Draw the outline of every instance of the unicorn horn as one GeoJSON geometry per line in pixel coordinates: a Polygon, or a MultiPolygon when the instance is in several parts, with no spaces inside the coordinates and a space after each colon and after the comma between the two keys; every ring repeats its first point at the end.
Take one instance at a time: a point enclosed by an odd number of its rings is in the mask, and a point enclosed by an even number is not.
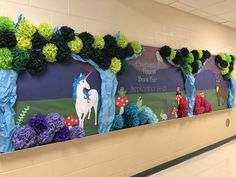
{"type": "Polygon", "coordinates": [[[91,70],[85,77],[84,80],[88,80],[87,79],[92,72],[91,70]]]}

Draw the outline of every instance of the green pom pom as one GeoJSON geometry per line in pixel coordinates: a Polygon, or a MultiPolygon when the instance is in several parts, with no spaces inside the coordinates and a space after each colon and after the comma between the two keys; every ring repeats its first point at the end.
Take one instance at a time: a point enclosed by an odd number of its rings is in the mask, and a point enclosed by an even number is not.
{"type": "Polygon", "coordinates": [[[21,21],[18,26],[17,31],[17,35],[18,37],[22,37],[32,39],[34,34],[36,31],[36,27],[35,27],[27,21],[25,19],[21,21]]]}
{"type": "Polygon", "coordinates": [[[224,75],[225,75],[229,72],[229,68],[227,67],[228,68],[224,68],[221,70],[221,74],[224,75]]]}
{"type": "Polygon", "coordinates": [[[128,40],[125,35],[121,34],[120,35],[117,41],[117,45],[122,48],[125,48],[128,44],[128,40]]]}
{"type": "Polygon", "coordinates": [[[233,78],[233,73],[234,75],[233,71],[229,73],[229,79],[233,78]]]}
{"type": "Polygon", "coordinates": [[[99,49],[103,49],[105,44],[105,43],[104,39],[100,36],[99,35],[95,35],[94,37],[94,41],[92,46],[95,48],[99,49]]]}
{"type": "Polygon", "coordinates": [[[225,55],[225,61],[230,62],[228,63],[232,62],[232,59],[230,55],[225,55]]]}
{"type": "Polygon", "coordinates": [[[199,58],[197,59],[201,59],[203,56],[203,51],[199,49],[197,50],[199,55],[198,54],[199,58]]]}
{"type": "Polygon", "coordinates": [[[38,26],[38,31],[41,36],[48,40],[50,40],[53,34],[54,33],[53,28],[52,26],[46,23],[43,23],[38,26]]]}
{"type": "Polygon", "coordinates": [[[121,60],[115,57],[113,59],[112,57],[111,63],[109,68],[112,72],[116,74],[118,72],[121,70],[121,66],[122,66],[121,60]]]}
{"type": "Polygon", "coordinates": [[[170,59],[170,60],[174,60],[176,56],[177,52],[177,51],[171,48],[170,59]]]}
{"type": "Polygon", "coordinates": [[[14,32],[15,29],[15,25],[13,20],[12,20],[8,17],[0,17],[0,31],[5,31],[14,32]]]}
{"type": "Polygon", "coordinates": [[[12,65],[13,56],[12,55],[11,51],[7,48],[0,48],[0,69],[11,69],[12,65]]]}
{"type": "Polygon", "coordinates": [[[186,59],[187,59],[188,64],[190,64],[194,62],[194,55],[190,52],[187,57],[186,59]]]}
{"type": "Polygon", "coordinates": [[[198,68],[202,67],[202,63],[201,60],[196,60],[197,65],[198,63],[198,68]]]}
{"type": "Polygon", "coordinates": [[[192,65],[187,65],[187,66],[183,68],[185,72],[187,75],[192,74],[192,70],[193,70],[191,66],[192,65]]]}
{"type": "Polygon", "coordinates": [[[43,48],[43,53],[45,57],[48,62],[52,62],[51,63],[56,61],[57,51],[58,49],[56,45],[51,43],[46,44],[43,48]]]}
{"type": "Polygon", "coordinates": [[[132,41],[131,43],[131,47],[132,47],[135,54],[137,54],[141,53],[142,49],[142,48],[141,44],[137,41],[132,41]]]}
{"type": "Polygon", "coordinates": [[[29,53],[26,51],[20,50],[17,48],[13,48],[11,51],[13,56],[12,67],[14,69],[18,71],[23,70],[27,69],[26,68],[26,66],[29,60],[29,53]]]}
{"type": "Polygon", "coordinates": [[[32,43],[30,39],[28,38],[20,37],[18,36],[16,37],[17,41],[17,47],[22,50],[28,50],[32,48],[32,43]]]}
{"type": "Polygon", "coordinates": [[[83,47],[83,43],[81,39],[79,37],[75,37],[75,39],[67,43],[67,44],[71,51],[75,53],[79,53],[83,47]]]}
{"type": "Polygon", "coordinates": [[[222,52],[221,51],[218,55],[220,56],[222,60],[226,61],[226,57],[224,53],[222,52]]]}

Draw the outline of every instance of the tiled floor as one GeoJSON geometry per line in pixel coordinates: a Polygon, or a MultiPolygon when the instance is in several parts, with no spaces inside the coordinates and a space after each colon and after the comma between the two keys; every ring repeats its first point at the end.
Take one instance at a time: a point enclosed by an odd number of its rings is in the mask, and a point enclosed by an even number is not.
{"type": "Polygon", "coordinates": [[[234,140],[218,148],[195,157],[182,163],[162,171],[151,176],[149,177],[236,177],[236,140],[234,140]]]}

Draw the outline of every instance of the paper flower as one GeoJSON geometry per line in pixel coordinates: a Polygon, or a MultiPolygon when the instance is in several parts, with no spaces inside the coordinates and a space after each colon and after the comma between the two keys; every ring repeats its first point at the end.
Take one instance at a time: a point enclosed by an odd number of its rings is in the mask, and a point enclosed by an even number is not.
{"type": "Polygon", "coordinates": [[[176,50],[175,50],[171,48],[170,59],[170,60],[174,60],[176,56],[177,53],[176,50]]]}
{"type": "Polygon", "coordinates": [[[125,48],[128,44],[128,40],[125,35],[121,34],[120,35],[117,41],[117,45],[122,48],[125,48]]]}
{"type": "Polygon", "coordinates": [[[53,130],[51,131],[56,132],[58,131],[63,127],[65,126],[64,119],[64,117],[57,113],[50,113],[45,117],[45,121],[46,119],[48,129],[53,130]]]}
{"type": "Polygon", "coordinates": [[[66,141],[71,139],[71,136],[69,128],[66,126],[62,127],[58,132],[56,132],[52,141],[55,142],[61,142],[66,141]]]}
{"type": "Polygon", "coordinates": [[[220,56],[222,60],[226,61],[226,57],[225,53],[221,52],[218,54],[220,56]]]}
{"type": "Polygon", "coordinates": [[[79,37],[75,37],[75,39],[67,43],[67,44],[71,51],[75,53],[79,53],[83,47],[83,43],[81,39],[79,37]]]}
{"type": "Polygon", "coordinates": [[[115,57],[113,59],[112,57],[111,63],[109,68],[112,72],[116,74],[118,72],[121,70],[121,63],[120,59],[119,59],[115,57]]]}
{"type": "Polygon", "coordinates": [[[32,48],[32,44],[30,39],[28,38],[20,37],[18,36],[16,37],[17,41],[17,47],[22,50],[30,50],[32,48]]]}
{"type": "Polygon", "coordinates": [[[191,66],[192,65],[187,65],[187,66],[183,68],[185,73],[188,74],[186,75],[192,74],[192,70],[193,70],[191,66]]]}
{"type": "Polygon", "coordinates": [[[201,59],[203,56],[203,51],[199,49],[197,50],[198,54],[198,59],[201,59]]]}
{"type": "Polygon", "coordinates": [[[37,136],[37,143],[40,145],[47,144],[51,143],[54,137],[55,133],[53,130],[49,129],[48,129],[44,131],[37,136]]]}
{"type": "Polygon", "coordinates": [[[28,123],[31,128],[38,134],[39,134],[46,130],[47,128],[47,123],[44,116],[40,114],[35,114],[31,116],[28,123]]]}
{"type": "Polygon", "coordinates": [[[17,43],[16,38],[14,32],[4,31],[0,31],[0,48],[4,48],[5,47],[7,48],[11,48],[15,47],[17,43]]]}
{"type": "Polygon", "coordinates": [[[45,70],[46,72],[47,66],[47,62],[43,54],[39,51],[32,51],[30,55],[30,59],[26,66],[27,70],[32,74],[40,74],[44,72],[45,70]]]}
{"type": "Polygon", "coordinates": [[[7,48],[0,48],[0,69],[11,69],[12,65],[13,56],[12,55],[11,51],[7,48]]]}
{"type": "Polygon", "coordinates": [[[131,47],[132,47],[135,54],[137,54],[141,53],[142,49],[142,48],[141,44],[137,41],[132,41],[131,43],[131,47]]]}
{"type": "Polygon", "coordinates": [[[72,127],[70,130],[69,128],[71,139],[77,139],[81,138],[85,136],[85,130],[79,126],[76,126],[72,127]]]}
{"type": "Polygon", "coordinates": [[[44,45],[45,46],[48,42],[47,39],[46,39],[40,35],[38,31],[33,35],[33,37],[31,41],[33,50],[34,49],[42,49],[44,45]]]}
{"type": "Polygon", "coordinates": [[[95,35],[94,37],[94,41],[92,46],[95,48],[99,49],[103,49],[105,44],[105,43],[104,39],[100,36],[99,35],[95,35]]]}
{"type": "Polygon", "coordinates": [[[27,51],[23,51],[17,48],[13,48],[11,51],[13,58],[12,64],[12,68],[18,71],[23,70],[27,69],[26,68],[26,66],[29,60],[29,53],[27,51]]]}
{"type": "Polygon", "coordinates": [[[38,26],[37,30],[38,28],[38,33],[44,38],[47,40],[50,40],[53,34],[54,33],[53,28],[52,26],[46,23],[42,23],[38,26]]]}
{"type": "Polygon", "coordinates": [[[12,140],[13,147],[17,150],[28,148],[36,145],[36,133],[30,126],[26,125],[23,126],[23,127],[16,129],[16,130],[13,135],[12,140]]]}
{"type": "Polygon", "coordinates": [[[15,25],[13,20],[8,17],[2,17],[4,16],[0,17],[0,31],[5,31],[14,32],[15,28],[15,25]]]}
{"type": "Polygon", "coordinates": [[[51,43],[49,43],[44,46],[42,51],[47,61],[52,63],[56,61],[57,51],[58,49],[56,45],[51,43]]]}
{"type": "Polygon", "coordinates": [[[115,130],[120,129],[124,127],[124,120],[122,116],[123,115],[117,114],[119,115],[115,115],[115,117],[113,121],[112,128],[110,129],[115,130]]]}
{"type": "Polygon", "coordinates": [[[171,53],[171,48],[168,46],[163,46],[162,48],[161,46],[159,53],[160,51],[160,55],[164,58],[169,57],[171,53]]]}
{"type": "Polygon", "coordinates": [[[34,34],[36,31],[36,27],[35,27],[26,20],[24,18],[19,24],[17,30],[17,37],[24,38],[30,40],[32,39],[34,34]]]}
{"type": "Polygon", "coordinates": [[[189,65],[190,64],[194,62],[194,57],[192,53],[190,52],[187,57],[186,59],[189,65]]]}
{"type": "Polygon", "coordinates": [[[66,41],[64,42],[68,42],[75,39],[75,34],[73,29],[67,26],[62,26],[59,30],[63,39],[66,41]]]}

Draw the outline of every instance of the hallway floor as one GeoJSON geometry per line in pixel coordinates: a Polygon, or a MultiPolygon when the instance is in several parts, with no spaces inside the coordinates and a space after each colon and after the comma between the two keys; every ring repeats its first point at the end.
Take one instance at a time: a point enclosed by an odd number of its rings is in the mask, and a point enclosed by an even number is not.
{"type": "Polygon", "coordinates": [[[190,159],[184,162],[155,174],[150,176],[151,177],[236,177],[236,140],[234,140],[220,147],[213,150],[200,155],[190,159]]]}

